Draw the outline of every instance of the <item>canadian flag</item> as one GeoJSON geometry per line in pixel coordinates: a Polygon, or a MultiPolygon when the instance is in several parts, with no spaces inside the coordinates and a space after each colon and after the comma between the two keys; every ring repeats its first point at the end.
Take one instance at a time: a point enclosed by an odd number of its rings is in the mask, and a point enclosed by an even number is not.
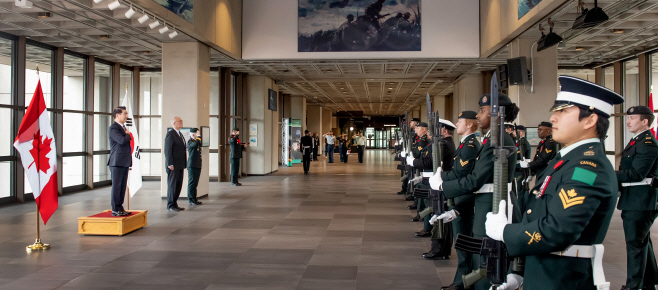
{"type": "Polygon", "coordinates": [[[141,165],[139,149],[139,139],[137,129],[134,122],[134,118],[130,102],[126,90],[126,94],[122,103],[122,104],[126,109],[128,115],[128,119],[126,123],[126,127],[130,133],[131,137],[130,146],[131,144],[132,166],[129,173],[128,180],[127,188],[129,189],[130,197],[132,197],[142,186],[142,180],[141,165]]]}
{"type": "Polygon", "coordinates": [[[14,143],[14,147],[18,150],[29,183],[32,190],[40,213],[45,224],[56,210],[58,206],[58,191],[56,153],[56,149],[54,137],[47,112],[40,81],[39,81],[31,101],[20,126],[19,131],[14,143]]]}

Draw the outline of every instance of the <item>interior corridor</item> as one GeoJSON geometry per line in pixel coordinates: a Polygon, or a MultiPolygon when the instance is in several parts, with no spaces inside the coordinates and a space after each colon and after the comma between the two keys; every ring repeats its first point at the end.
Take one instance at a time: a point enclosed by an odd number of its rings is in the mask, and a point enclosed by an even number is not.
{"type": "MultiPolygon", "coordinates": [[[[400,190],[399,172],[389,150],[366,150],[364,164],[357,163],[356,154],[350,156],[349,164],[339,163],[337,153],[334,164],[327,164],[324,156],[311,163],[311,174],[303,175],[301,163],[291,168],[281,167],[276,174],[243,178],[241,187],[231,187],[229,183],[211,182],[210,196],[202,199],[203,205],[190,207],[182,195],[178,205],[187,209],[177,214],[165,210],[166,201],[160,198],[159,182],[146,182],[142,190],[130,201],[132,209],[148,209],[149,226],[122,237],[98,236],[81,236],[77,234],[77,218],[94,214],[109,207],[110,200],[109,187],[61,196],[59,209],[42,230],[42,241],[51,244],[52,250],[28,254],[24,247],[34,241],[34,203],[7,205],[0,210],[0,289],[280,289],[435,289],[451,283],[456,265],[456,255],[445,261],[421,260],[421,254],[429,249],[431,240],[412,236],[423,225],[409,221],[414,212],[405,209],[408,203],[394,193],[400,190]]],[[[617,289],[625,282],[626,256],[621,220],[617,211],[605,241],[605,270],[612,289],[617,289]]],[[[658,226],[654,225],[651,237],[658,238],[658,226]]]]}

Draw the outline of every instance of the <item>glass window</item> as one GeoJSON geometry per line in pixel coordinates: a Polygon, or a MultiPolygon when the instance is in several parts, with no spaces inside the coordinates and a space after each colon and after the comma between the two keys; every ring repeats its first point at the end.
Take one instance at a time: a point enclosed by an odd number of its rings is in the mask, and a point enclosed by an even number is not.
{"type": "MultiPolygon", "coordinates": [[[[609,152],[613,152],[612,154],[606,154],[606,155],[611,163],[615,165],[615,154],[613,153],[616,151],[615,140],[615,119],[620,117],[614,117],[610,119],[610,123],[609,128],[607,132],[607,137],[604,142],[605,150],[609,152]]],[[[603,75],[602,79],[603,83],[603,86],[609,89],[614,91],[614,70],[613,66],[603,67],[603,75]]]]}
{"type": "MultiPolygon", "coordinates": [[[[162,76],[161,72],[140,72],[140,106],[139,110],[141,115],[146,117],[140,117],[139,127],[140,147],[143,149],[161,149],[163,141],[162,136],[162,121],[161,117],[162,107],[162,76]]],[[[143,176],[160,176],[161,172],[162,158],[161,153],[157,152],[140,152],[141,168],[143,176]]]]}
{"type": "Polygon", "coordinates": [[[13,110],[6,108],[0,108],[0,156],[8,156],[12,155],[13,142],[12,133],[12,120],[13,110]]]}
{"type": "Polygon", "coordinates": [[[123,69],[124,68],[120,69],[120,87],[121,85],[120,99],[119,104],[123,104],[124,100],[127,95],[131,101],[132,99],[133,85],[133,70],[123,69]]]}
{"type": "Polygon", "coordinates": [[[52,108],[52,63],[54,51],[27,44],[26,49],[27,52],[26,57],[26,65],[25,88],[25,106],[29,105],[35,92],[38,81],[40,80],[45,101],[47,108],[52,108]],[[37,75],[37,65],[39,71],[37,75]]]}
{"type": "Polygon", "coordinates": [[[12,174],[11,173],[12,162],[0,162],[0,198],[2,198],[12,196],[12,192],[11,188],[12,184],[11,179],[12,174]]]}
{"type": "Polygon", "coordinates": [[[93,172],[93,182],[105,181],[111,179],[109,168],[107,165],[109,158],[109,154],[102,154],[98,155],[94,155],[93,158],[94,165],[93,172]]]}
{"type": "Polygon", "coordinates": [[[106,150],[110,150],[109,139],[109,127],[112,125],[113,119],[111,115],[106,115],[94,114],[94,145],[93,150],[95,151],[106,150]]]}
{"type": "Polygon", "coordinates": [[[94,112],[99,112],[110,113],[112,110],[112,66],[102,63],[96,62],[94,72],[94,112]]]}
{"type": "Polygon", "coordinates": [[[219,92],[220,88],[219,79],[219,72],[217,71],[211,71],[210,74],[210,85],[209,114],[212,115],[219,115],[219,92]]]}
{"type": "MultiPolygon", "coordinates": [[[[627,108],[639,105],[639,64],[638,59],[635,59],[624,62],[623,74],[624,73],[623,82],[624,102],[623,107],[624,113],[627,108]]],[[[630,132],[626,126],[624,126],[624,144],[627,144],[633,136],[634,134],[630,132]]]]}
{"type": "Polygon", "coordinates": [[[84,110],[85,106],[84,97],[84,92],[85,88],[84,83],[84,73],[85,59],[65,54],[64,57],[64,74],[63,97],[63,109],[68,110],[84,110]]]}
{"type": "MultiPolygon", "coordinates": [[[[654,96],[653,95],[654,83],[653,85],[654,80],[658,80],[658,55],[654,54],[650,54],[650,69],[651,73],[649,74],[650,80],[649,79],[650,87],[650,94],[649,105],[654,111],[654,116],[658,119],[658,114],[655,113],[658,108],[658,97],[654,96]]],[[[652,126],[655,132],[656,125],[658,120],[654,119],[654,124],[653,122],[652,126]]]]}
{"type": "Polygon", "coordinates": [[[12,65],[13,45],[13,41],[6,39],[0,37],[0,104],[11,105],[12,103],[12,65]]]}
{"type": "Polygon", "coordinates": [[[140,75],[140,115],[161,115],[162,107],[162,74],[159,72],[142,72],[140,75]]]}
{"type": "Polygon", "coordinates": [[[83,156],[76,156],[72,157],[63,157],[63,169],[62,186],[67,187],[77,185],[84,184],[84,172],[85,162],[83,156]]]}

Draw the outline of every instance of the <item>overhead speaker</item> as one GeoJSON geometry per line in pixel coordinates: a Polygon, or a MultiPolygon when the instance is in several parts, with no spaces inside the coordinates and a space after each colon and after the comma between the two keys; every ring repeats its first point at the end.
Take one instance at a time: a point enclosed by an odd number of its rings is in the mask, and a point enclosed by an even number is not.
{"type": "Polygon", "coordinates": [[[526,62],[526,57],[519,57],[517,58],[508,59],[507,61],[509,85],[519,85],[523,84],[528,83],[529,78],[528,73],[526,62]]]}

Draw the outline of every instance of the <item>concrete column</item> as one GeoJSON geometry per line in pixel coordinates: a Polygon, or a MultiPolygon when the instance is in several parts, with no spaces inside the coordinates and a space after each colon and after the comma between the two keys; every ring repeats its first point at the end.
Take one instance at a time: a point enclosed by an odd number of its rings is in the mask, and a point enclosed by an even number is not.
{"type": "MultiPolygon", "coordinates": [[[[531,93],[531,84],[512,86],[509,89],[509,98],[518,105],[520,110],[516,123],[531,127],[535,127],[542,121],[549,121],[551,114],[549,111],[553,104],[557,95],[559,85],[557,77],[558,76],[557,55],[557,46],[555,46],[540,52],[534,52],[534,68],[532,77],[534,84],[534,93],[531,93]]],[[[530,57],[531,47],[537,39],[516,39],[510,45],[510,58],[526,56],[527,58],[528,69],[531,69],[531,61],[530,57]]]]}
{"type": "Polygon", "coordinates": [[[271,89],[278,91],[278,86],[274,84],[273,80],[265,76],[247,76],[246,81],[246,90],[245,94],[248,104],[247,109],[249,118],[246,121],[247,126],[241,134],[247,143],[250,138],[256,138],[256,146],[250,145],[246,152],[246,166],[244,171],[249,175],[264,175],[272,173],[278,169],[278,155],[277,151],[280,140],[279,117],[278,113],[268,109],[268,90],[271,89]],[[256,130],[256,134],[252,135],[251,129],[253,126],[256,130]]]}
{"type": "Polygon", "coordinates": [[[321,106],[317,105],[308,105],[306,110],[307,116],[307,128],[311,133],[316,132],[321,136],[324,132],[322,130],[323,110],[321,106]]]}
{"type": "MultiPolygon", "coordinates": [[[[209,126],[209,104],[210,82],[210,52],[207,46],[198,42],[188,42],[184,43],[163,43],[162,58],[163,97],[162,110],[162,128],[163,144],[168,128],[172,127],[169,120],[174,116],[179,116],[184,122],[184,128],[198,128],[202,126],[209,126]]],[[[202,150],[202,171],[197,189],[199,197],[207,196],[209,191],[209,150],[205,146],[202,150]]],[[[166,198],[167,192],[167,176],[164,162],[162,163],[161,196],[166,198]]],[[[184,202],[187,194],[187,173],[186,171],[179,201],[184,202]]],[[[165,160],[163,151],[161,160],[165,160]]]]}
{"type": "MultiPolygon", "coordinates": [[[[324,108],[322,108],[322,130],[321,128],[322,134],[323,134],[327,132],[333,128],[338,128],[337,122],[337,118],[336,117],[332,117],[332,111],[328,109],[324,108]],[[334,123],[336,123],[335,127],[334,123]],[[335,122],[333,121],[336,120],[335,122]]],[[[320,139],[320,145],[319,152],[324,152],[324,141],[320,139]]]]}

